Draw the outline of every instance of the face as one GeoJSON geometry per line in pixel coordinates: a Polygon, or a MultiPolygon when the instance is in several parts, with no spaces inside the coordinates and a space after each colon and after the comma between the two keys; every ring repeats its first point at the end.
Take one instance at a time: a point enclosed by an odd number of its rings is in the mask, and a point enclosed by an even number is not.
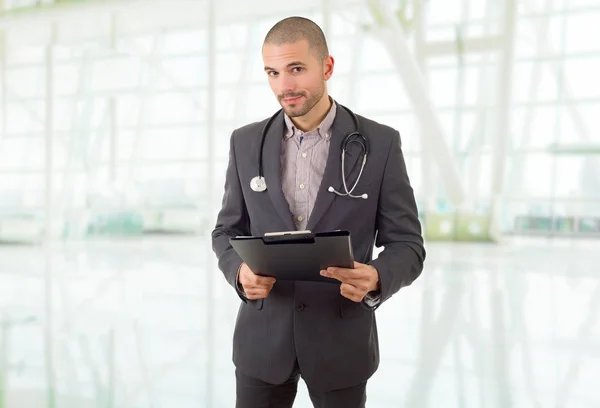
{"type": "Polygon", "coordinates": [[[326,91],[326,81],[330,78],[333,71],[333,59],[330,55],[323,61],[319,61],[315,51],[310,48],[307,40],[303,40],[294,43],[278,45],[270,44],[265,44],[263,48],[263,59],[270,86],[286,114],[291,117],[298,117],[306,115],[323,97],[326,91]]]}

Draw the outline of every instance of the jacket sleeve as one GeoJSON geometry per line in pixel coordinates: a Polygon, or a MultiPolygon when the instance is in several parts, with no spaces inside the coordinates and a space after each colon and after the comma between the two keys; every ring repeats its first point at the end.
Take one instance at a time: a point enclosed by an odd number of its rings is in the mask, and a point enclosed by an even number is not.
{"type": "Polygon", "coordinates": [[[375,267],[379,273],[381,299],[373,308],[378,307],[403,287],[409,285],[421,274],[426,254],[424,246],[414,193],[409,180],[403,155],[401,150],[399,133],[396,131],[389,148],[380,193],[376,219],[376,226],[377,234],[375,243],[376,247],[385,247],[377,258],[368,263],[375,267]]]}
{"type": "Polygon", "coordinates": [[[238,273],[243,261],[229,243],[229,238],[241,235],[250,235],[250,223],[237,169],[234,140],[235,130],[231,137],[230,143],[229,160],[227,169],[221,209],[217,217],[216,225],[212,233],[212,247],[218,259],[218,265],[228,282],[236,291],[242,300],[246,302],[247,300],[240,291],[238,283],[238,273]]]}

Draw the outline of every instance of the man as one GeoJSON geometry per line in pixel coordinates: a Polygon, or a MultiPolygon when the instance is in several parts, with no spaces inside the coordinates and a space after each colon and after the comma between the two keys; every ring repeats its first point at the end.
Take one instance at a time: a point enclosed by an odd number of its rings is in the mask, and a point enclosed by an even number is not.
{"type": "MultiPolygon", "coordinates": [[[[328,95],[326,83],[333,74],[334,60],[329,53],[323,33],[316,24],[306,18],[292,17],[278,22],[265,37],[262,54],[268,81],[283,110],[272,122],[261,153],[261,131],[267,120],[245,126],[233,132],[222,207],[212,234],[213,248],[225,277],[242,299],[237,319],[233,342],[233,360],[236,366],[237,408],[292,407],[300,376],[306,383],[314,406],[324,408],[349,408],[366,406],[366,382],[377,369],[379,362],[378,338],[374,310],[404,286],[410,285],[421,273],[425,255],[415,201],[400,146],[399,133],[394,129],[357,115],[361,132],[368,138],[369,154],[353,195],[367,194],[367,199],[340,196],[330,191],[329,186],[344,194],[341,178],[341,145],[346,135],[356,130],[351,114],[328,95]],[[340,284],[280,281],[254,274],[230,246],[228,238],[239,235],[261,236],[268,232],[306,229],[317,232],[341,229],[351,231],[355,264],[353,269],[329,268],[320,274],[337,280],[340,284]],[[267,191],[251,189],[251,181],[259,172],[258,160],[262,153],[267,191]],[[372,260],[373,245],[385,247],[376,260],[372,260]]],[[[349,144],[345,161],[345,171],[349,190],[359,176],[363,153],[357,144],[349,144]]]]}

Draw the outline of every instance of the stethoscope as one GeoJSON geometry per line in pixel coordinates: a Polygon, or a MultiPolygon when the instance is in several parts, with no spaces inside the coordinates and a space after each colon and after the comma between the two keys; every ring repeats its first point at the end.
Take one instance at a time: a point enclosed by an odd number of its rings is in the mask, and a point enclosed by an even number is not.
{"type": "MultiPolygon", "coordinates": [[[[329,186],[328,191],[339,196],[347,196],[353,198],[360,198],[367,199],[369,194],[355,195],[352,194],[362,175],[366,163],[369,150],[368,140],[359,130],[359,122],[357,116],[347,107],[338,104],[338,106],[342,106],[352,117],[355,126],[355,130],[347,135],[344,139],[341,146],[341,152],[342,180],[345,193],[336,191],[333,186],[329,186]],[[356,143],[360,145],[363,153],[363,158],[359,174],[350,191],[347,185],[345,171],[345,155],[348,145],[352,143],[356,143]]],[[[252,190],[256,192],[264,192],[267,188],[263,170],[263,158],[262,156],[266,135],[273,121],[279,114],[280,114],[281,109],[270,118],[262,129],[259,159],[259,174],[251,180],[250,185],[252,190]]]]}

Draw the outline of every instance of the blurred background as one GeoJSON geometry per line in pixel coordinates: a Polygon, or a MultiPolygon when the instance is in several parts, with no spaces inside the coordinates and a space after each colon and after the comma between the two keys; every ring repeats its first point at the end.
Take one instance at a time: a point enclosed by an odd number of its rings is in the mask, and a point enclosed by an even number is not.
{"type": "MultiPolygon", "coordinates": [[[[280,19],[294,14],[310,18],[322,26],[337,65],[328,92],[357,113],[398,128],[429,251],[423,275],[377,310],[383,361],[369,384],[368,407],[598,408],[600,368],[600,173],[600,0],[307,0],[300,2],[221,0],[0,0],[0,408],[152,408],[233,407],[235,398],[231,340],[239,299],[217,268],[209,237],[221,202],[231,132],[237,127],[268,117],[279,107],[262,69],[261,46],[267,31],[280,19]]],[[[311,407],[302,382],[295,406],[311,407]]]]}

